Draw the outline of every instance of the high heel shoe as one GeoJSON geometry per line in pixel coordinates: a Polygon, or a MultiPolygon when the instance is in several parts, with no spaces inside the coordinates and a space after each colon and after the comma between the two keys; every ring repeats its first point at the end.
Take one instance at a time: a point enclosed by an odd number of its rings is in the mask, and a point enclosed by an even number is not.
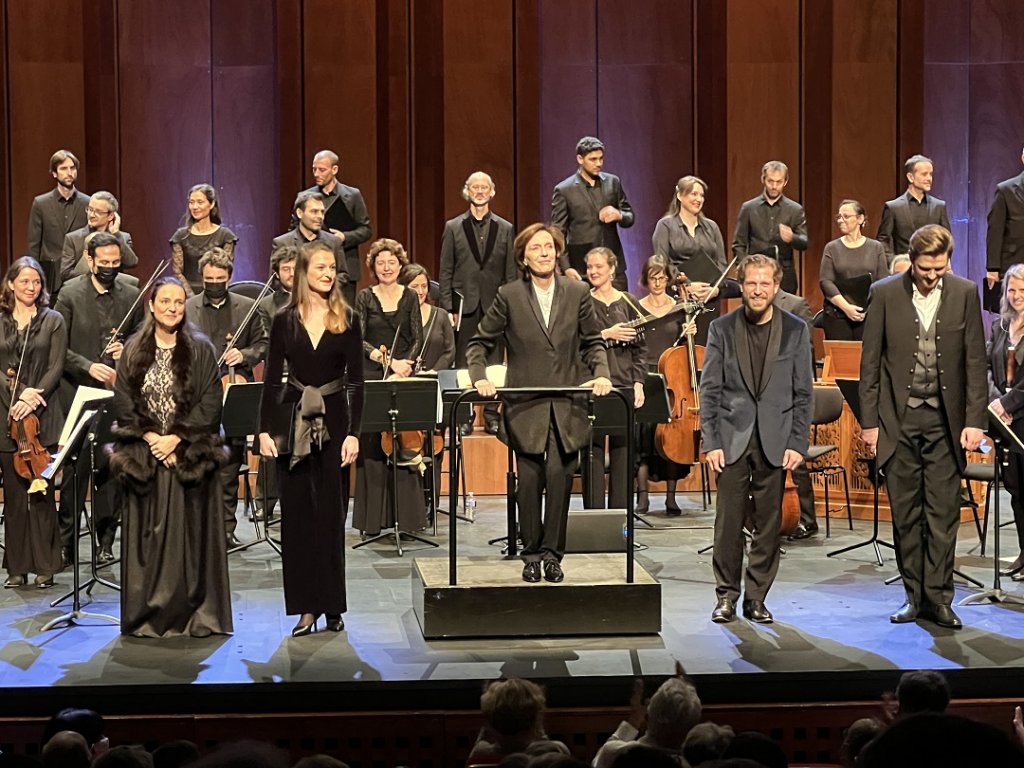
{"type": "Polygon", "coordinates": [[[681,515],[681,509],[673,496],[666,499],[666,516],[677,516],[681,515]]]}
{"type": "Polygon", "coordinates": [[[334,632],[342,632],[345,628],[343,617],[339,614],[325,614],[326,626],[326,630],[334,632]]]}
{"type": "Polygon", "coordinates": [[[55,583],[53,574],[38,574],[34,580],[34,585],[40,589],[45,589],[53,587],[55,583]]]}
{"type": "Polygon", "coordinates": [[[1000,573],[1001,576],[1014,576],[1020,573],[1024,568],[1024,553],[1021,553],[1005,570],[1001,568],[1000,573]]]}
{"type": "Polygon", "coordinates": [[[319,617],[314,615],[312,619],[307,623],[303,623],[301,619],[299,623],[294,627],[291,633],[291,637],[301,637],[309,635],[317,631],[317,618],[319,617]]]}
{"type": "Polygon", "coordinates": [[[27,575],[23,574],[9,574],[3,585],[4,589],[11,589],[25,586],[27,579],[27,575]]]}

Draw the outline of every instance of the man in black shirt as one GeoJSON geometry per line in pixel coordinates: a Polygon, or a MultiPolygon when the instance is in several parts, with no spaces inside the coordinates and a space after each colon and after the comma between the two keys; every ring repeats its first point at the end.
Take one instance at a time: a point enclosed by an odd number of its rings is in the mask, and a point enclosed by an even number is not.
{"type": "Polygon", "coordinates": [[[750,254],[765,254],[779,261],[783,269],[782,290],[791,293],[798,293],[798,282],[795,266],[794,251],[806,251],[808,244],[806,218],[803,206],[785,196],[783,191],[788,181],[788,166],[780,161],[768,161],[762,168],[761,180],[763,187],[762,194],[743,203],[739,212],[731,251],[738,261],[750,254]]]}
{"type": "Polygon", "coordinates": [[[890,266],[895,255],[909,252],[909,240],[914,232],[928,224],[939,224],[949,231],[950,225],[945,202],[939,198],[929,195],[933,180],[933,164],[930,159],[919,154],[911,157],[905,162],[905,170],[908,186],[904,194],[884,204],[876,238],[882,243],[890,266]]]}
{"type": "MultiPolygon", "coordinates": [[[[342,291],[349,306],[354,306],[355,296],[361,268],[358,246],[368,241],[372,235],[372,229],[366,205],[359,189],[342,183],[337,178],[339,167],[339,157],[334,151],[324,149],[315,154],[312,165],[312,172],[316,185],[304,191],[321,193],[325,209],[323,227],[342,241],[345,258],[344,264],[338,264],[338,273],[345,271],[349,276],[349,282],[343,285],[342,291]]],[[[294,214],[291,223],[292,228],[298,225],[298,218],[294,214]]]]}
{"type": "Polygon", "coordinates": [[[62,149],[54,153],[50,160],[50,173],[57,182],[56,189],[33,198],[28,225],[27,254],[39,261],[44,270],[48,288],[52,294],[59,285],[59,269],[64,238],[67,233],[85,226],[87,222],[86,211],[89,204],[89,197],[75,188],[75,184],[79,170],[79,159],[69,151],[62,149]]]}
{"type": "MultiPolygon", "coordinates": [[[[325,197],[317,190],[305,190],[298,195],[293,205],[293,220],[297,222],[295,227],[288,232],[273,238],[272,249],[288,246],[300,247],[308,242],[319,240],[325,242],[335,254],[337,273],[337,279],[344,288],[349,284],[349,275],[347,269],[347,257],[343,242],[339,237],[324,229],[325,217],[325,197]]],[[[349,306],[355,306],[353,297],[349,306]]],[[[346,292],[346,302],[350,301],[346,292]]],[[[358,270],[352,274],[358,275],[358,270]]]]}
{"type": "Polygon", "coordinates": [[[138,263],[138,258],[133,249],[132,235],[120,228],[119,203],[114,195],[106,191],[97,191],[90,197],[87,209],[87,225],[66,234],[63,243],[58,281],[54,291],[58,289],[61,283],[77,275],[87,274],[89,271],[85,256],[85,238],[90,234],[96,232],[109,232],[119,240],[121,249],[121,269],[134,268],[138,263]]]}
{"type": "MultiPolygon", "coordinates": [[[[120,358],[124,341],[140,325],[144,315],[141,302],[131,310],[140,293],[136,279],[119,274],[121,263],[121,242],[111,233],[96,233],[88,239],[86,257],[91,273],[73,278],[65,284],[54,307],[63,316],[68,333],[68,343],[65,365],[58,395],[66,413],[79,386],[110,388],[114,383],[116,361],[120,358]],[[117,338],[111,338],[112,331],[120,326],[121,330],[117,338]]],[[[103,451],[96,451],[96,490],[93,502],[93,517],[99,546],[98,563],[107,564],[114,560],[112,549],[119,517],[119,484],[110,480],[103,451]]],[[[64,552],[68,552],[73,544],[77,520],[84,506],[90,479],[90,464],[94,457],[83,451],[74,473],[66,472],[61,488],[59,516],[64,552]],[[73,500],[78,500],[78,510],[73,508],[73,500]]]]}
{"type": "MultiPolygon", "coordinates": [[[[253,381],[253,368],[265,357],[268,344],[266,328],[257,315],[253,315],[245,326],[240,329],[242,322],[254,304],[254,300],[229,292],[228,285],[233,269],[233,260],[223,249],[214,247],[200,258],[200,269],[203,279],[204,291],[186,300],[186,316],[212,340],[218,361],[222,359],[222,374],[232,373],[253,381]]],[[[220,471],[224,497],[224,515],[227,544],[229,549],[240,544],[234,533],[237,525],[235,517],[238,495],[238,473],[244,459],[245,438],[228,438],[227,445],[231,453],[231,460],[220,471]]]]}

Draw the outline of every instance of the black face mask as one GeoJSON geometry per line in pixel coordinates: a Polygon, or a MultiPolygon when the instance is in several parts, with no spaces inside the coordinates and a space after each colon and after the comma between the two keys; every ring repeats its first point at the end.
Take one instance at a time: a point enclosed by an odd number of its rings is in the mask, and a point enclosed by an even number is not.
{"type": "Polygon", "coordinates": [[[120,270],[120,267],[115,267],[101,266],[96,268],[94,275],[98,283],[105,288],[109,288],[114,284],[116,277],[120,270]]]}
{"type": "Polygon", "coordinates": [[[228,292],[228,287],[226,282],[214,282],[204,281],[204,291],[207,297],[213,301],[219,301],[225,298],[228,292]]]}

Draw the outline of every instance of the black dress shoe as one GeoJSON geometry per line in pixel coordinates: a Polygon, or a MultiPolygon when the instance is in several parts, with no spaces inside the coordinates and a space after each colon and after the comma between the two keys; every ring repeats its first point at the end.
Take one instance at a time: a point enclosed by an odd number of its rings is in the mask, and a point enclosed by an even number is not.
{"type": "Polygon", "coordinates": [[[898,611],[890,616],[890,623],[899,624],[914,622],[918,617],[919,611],[917,606],[907,600],[898,611]]]}
{"type": "Polygon", "coordinates": [[[935,623],[942,627],[953,629],[961,629],[963,625],[961,620],[949,605],[935,605],[932,611],[932,617],[935,623]]]}
{"type": "Polygon", "coordinates": [[[485,423],[485,432],[491,435],[497,435],[499,432],[499,423],[496,421],[489,421],[485,423]]]}
{"type": "Polygon", "coordinates": [[[666,516],[681,516],[681,509],[678,504],[674,499],[666,499],[666,516]]]}
{"type": "Polygon", "coordinates": [[[343,631],[345,627],[343,619],[340,614],[325,614],[326,624],[326,630],[334,632],[339,632],[343,631]]]}
{"type": "Polygon", "coordinates": [[[474,428],[472,423],[464,423],[459,426],[459,432],[461,436],[467,436],[473,433],[474,428]]]}
{"type": "Polygon", "coordinates": [[[538,583],[541,579],[541,564],[537,561],[530,561],[525,563],[522,573],[522,580],[529,583],[538,583]]]}
{"type": "Polygon", "coordinates": [[[293,629],[291,633],[291,637],[301,637],[309,635],[317,631],[317,618],[315,615],[312,620],[305,624],[300,618],[300,622],[293,629]]]}
{"type": "Polygon", "coordinates": [[[1000,575],[1005,576],[1014,576],[1024,570],[1024,553],[1022,553],[1004,570],[1000,570],[1000,575]]]}
{"type": "Polygon", "coordinates": [[[772,623],[774,619],[772,614],[761,600],[750,600],[743,603],[743,616],[747,619],[755,623],[764,624],[772,623]]]}
{"type": "Polygon", "coordinates": [[[70,548],[62,548],[61,552],[62,566],[64,569],[72,565],[72,554],[70,548]]]}
{"type": "Polygon", "coordinates": [[[545,580],[552,583],[561,583],[564,579],[564,574],[558,561],[551,559],[544,561],[543,571],[545,580]]]}
{"type": "Polygon", "coordinates": [[[811,537],[818,533],[819,529],[818,525],[814,524],[810,526],[806,526],[802,523],[800,523],[794,532],[786,538],[791,541],[806,539],[811,537]]]}
{"type": "Polygon", "coordinates": [[[236,547],[241,546],[242,542],[232,533],[226,535],[226,545],[229,550],[236,547]]]}
{"type": "Polygon", "coordinates": [[[735,606],[732,600],[727,597],[720,597],[711,616],[711,620],[716,623],[727,623],[735,620],[735,606]]]}
{"type": "Polygon", "coordinates": [[[101,545],[101,546],[97,555],[97,563],[101,565],[106,565],[112,563],[116,559],[112,551],[111,545],[101,545]]]}

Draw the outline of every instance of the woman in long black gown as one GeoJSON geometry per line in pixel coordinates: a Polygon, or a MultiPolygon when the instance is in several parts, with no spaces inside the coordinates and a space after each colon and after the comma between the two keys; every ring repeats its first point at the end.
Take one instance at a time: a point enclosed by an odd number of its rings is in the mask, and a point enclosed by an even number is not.
{"type": "Polygon", "coordinates": [[[325,614],[327,630],[339,632],[344,629],[343,613],[347,610],[344,556],[344,532],[349,493],[347,468],[358,455],[363,396],[360,329],[344,300],[336,278],[336,259],[330,248],[316,241],[301,248],[296,262],[292,297],[289,305],[276,314],[272,323],[261,414],[260,452],[265,457],[277,457],[282,511],[281,543],[286,614],[302,614],[291,636],[303,636],[315,631],[319,614],[325,614]],[[280,413],[291,414],[294,403],[294,418],[285,419],[293,439],[290,453],[279,452],[274,438],[282,439],[280,413]],[[287,364],[288,383],[280,382],[287,364]]]}
{"type": "MultiPolygon", "coordinates": [[[[410,263],[404,247],[394,239],[382,238],[371,244],[366,261],[367,266],[376,279],[376,285],[363,289],[356,297],[356,312],[361,328],[365,380],[412,376],[416,357],[422,345],[423,331],[418,299],[414,291],[398,283],[402,268],[410,263]],[[381,346],[387,349],[387,361],[382,358],[381,346]],[[388,365],[386,375],[383,366],[384,361],[388,365]]],[[[381,446],[380,432],[361,435],[352,526],[369,537],[395,525],[391,501],[392,484],[388,459],[381,446]]],[[[398,473],[397,506],[400,530],[421,531],[426,526],[426,509],[422,481],[418,467],[400,465],[398,473]]]]}
{"type": "Polygon", "coordinates": [[[227,460],[219,435],[223,393],[212,343],[185,318],[185,287],[174,277],[158,279],[149,298],[147,319],[142,329],[129,340],[118,364],[114,390],[115,450],[109,467],[123,483],[121,633],[139,636],[162,637],[180,635],[205,636],[233,631],[221,495],[216,492],[219,468],[227,460]]]}
{"type": "Polygon", "coordinates": [[[63,421],[63,413],[56,393],[63,369],[68,336],[63,316],[49,308],[44,273],[39,263],[28,256],[15,261],[7,273],[0,296],[0,364],[5,375],[13,368],[19,389],[13,399],[10,388],[15,379],[6,380],[0,391],[0,465],[3,471],[5,543],[3,563],[8,573],[4,588],[26,587],[28,573],[35,573],[34,585],[40,588],[53,587],[53,574],[61,570],[62,564],[53,482],[48,482],[45,492],[30,493],[30,481],[16,474],[14,464],[15,444],[6,428],[9,417],[20,421],[33,412],[39,417],[40,442],[52,451],[56,446],[63,421]]]}

